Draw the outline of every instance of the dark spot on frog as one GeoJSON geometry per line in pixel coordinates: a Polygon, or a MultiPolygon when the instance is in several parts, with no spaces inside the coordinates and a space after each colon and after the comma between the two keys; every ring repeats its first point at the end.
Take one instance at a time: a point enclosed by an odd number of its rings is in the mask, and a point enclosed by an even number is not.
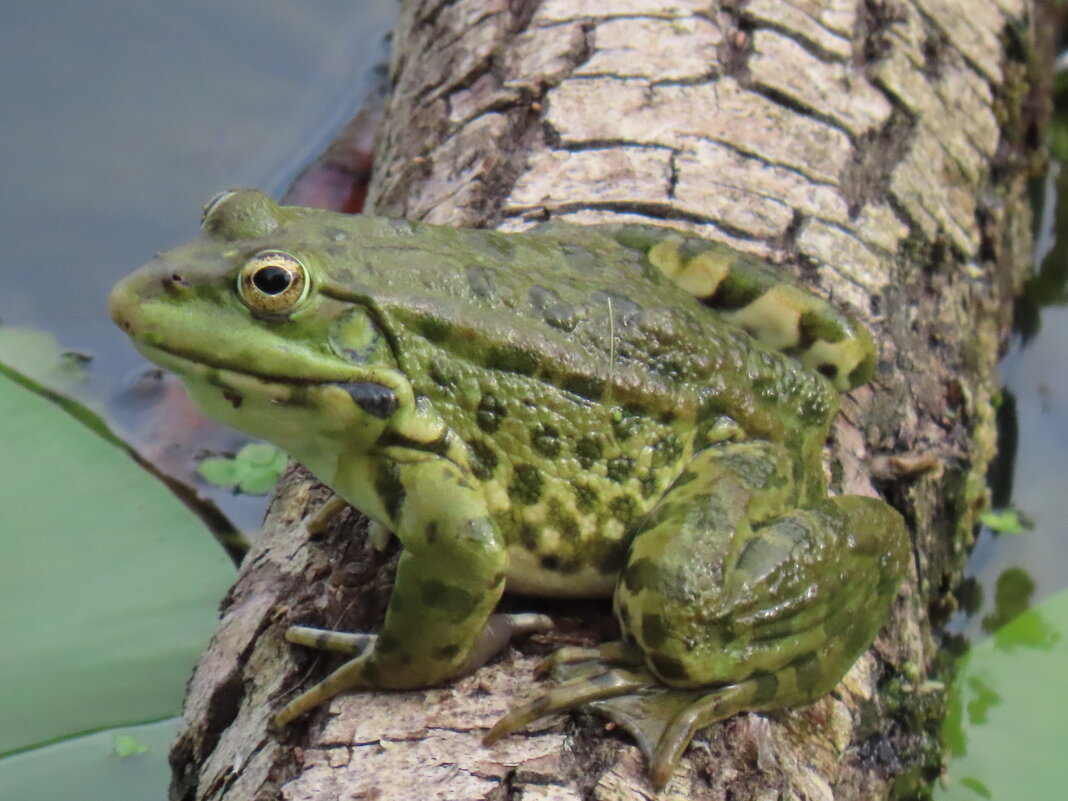
{"type": "Polygon", "coordinates": [[[482,430],[488,433],[496,432],[506,414],[506,407],[505,403],[492,394],[485,394],[479,404],[476,414],[476,422],[482,430]]]}
{"type": "Polygon", "coordinates": [[[647,658],[654,672],[661,678],[670,683],[671,680],[684,680],[689,678],[689,673],[685,665],[681,660],[661,654],[649,654],[647,658]]]}
{"type": "Polygon", "coordinates": [[[539,530],[535,525],[528,523],[524,523],[519,526],[517,534],[520,542],[527,551],[532,553],[537,551],[540,541],[539,530]]]}
{"type": "Polygon", "coordinates": [[[769,672],[763,672],[752,675],[748,680],[756,684],[753,700],[753,704],[762,704],[772,700],[777,695],[779,684],[779,680],[776,674],[769,672]]]}
{"type": "Polygon", "coordinates": [[[601,574],[606,576],[617,575],[626,563],[626,558],[629,547],[628,541],[620,541],[609,544],[603,556],[597,560],[595,567],[601,574]]]}
{"type": "Polygon", "coordinates": [[[447,617],[457,622],[461,621],[470,615],[478,606],[479,598],[461,587],[449,584],[437,579],[430,579],[421,583],[420,588],[421,597],[425,606],[450,613],[447,617]]]}
{"type": "Polygon", "coordinates": [[[590,400],[598,401],[603,397],[607,381],[596,376],[582,375],[571,375],[563,378],[562,385],[563,389],[590,400]]]}
{"type": "Polygon", "coordinates": [[[401,643],[399,639],[393,634],[389,632],[384,631],[377,636],[375,643],[375,651],[385,654],[390,652],[394,652],[400,649],[401,643]]]}
{"type": "Polygon", "coordinates": [[[559,555],[553,554],[549,554],[539,557],[539,564],[542,569],[551,572],[563,574],[572,574],[577,572],[581,569],[582,565],[581,561],[576,559],[562,559],[559,555]]]}
{"type": "Polygon", "coordinates": [[[475,477],[483,481],[491,478],[496,470],[499,462],[497,454],[490,445],[481,440],[473,440],[467,443],[471,458],[471,470],[475,477]]]}
{"type": "Polygon", "coordinates": [[[635,463],[633,459],[627,456],[619,456],[608,460],[606,468],[606,474],[609,479],[618,483],[625,481],[633,472],[635,463]]]}
{"type": "Polygon", "coordinates": [[[548,457],[556,457],[560,452],[562,447],[559,438],[559,433],[556,428],[548,424],[542,423],[534,427],[531,436],[531,443],[533,448],[539,453],[548,457]]]}
{"type": "Polygon", "coordinates": [[[533,308],[540,312],[544,321],[549,325],[565,331],[572,331],[578,323],[578,316],[574,308],[560,300],[557,294],[551,290],[540,286],[534,286],[528,292],[528,301],[533,308]]]}
{"type": "Polygon", "coordinates": [[[659,484],[656,476],[651,475],[641,479],[641,492],[643,499],[647,500],[651,498],[656,494],[659,484]]]}
{"type": "Polygon", "coordinates": [[[714,309],[728,311],[740,309],[748,305],[764,294],[766,288],[757,283],[747,284],[738,280],[740,274],[732,273],[724,280],[720,284],[713,296],[700,299],[705,305],[714,309]]]}
{"type": "Polygon", "coordinates": [[[573,542],[579,539],[580,534],[578,522],[574,516],[570,514],[558,498],[551,496],[548,500],[547,522],[549,526],[558,531],[564,540],[573,542]]]}
{"type": "Polygon", "coordinates": [[[539,469],[533,465],[515,465],[511,483],[508,488],[509,497],[517,503],[529,505],[537,502],[541,496],[544,479],[539,469]]]}
{"type": "Polygon", "coordinates": [[[381,419],[387,419],[398,409],[399,402],[395,394],[388,387],[372,382],[352,382],[350,383],[338,383],[334,385],[346,391],[360,408],[372,416],[381,419]]]}
{"type": "Polygon", "coordinates": [[[428,340],[435,343],[444,341],[449,335],[452,329],[451,323],[446,320],[435,317],[425,317],[419,321],[419,328],[423,336],[428,340]]]}
{"type": "Polygon", "coordinates": [[[602,457],[602,446],[598,438],[594,435],[586,435],[579,439],[575,447],[575,453],[582,468],[588,469],[597,461],[602,457]]]}
{"type": "Polygon", "coordinates": [[[395,520],[399,509],[405,497],[405,491],[400,481],[397,466],[390,461],[381,465],[376,474],[374,487],[385,509],[391,520],[395,520]]]}
{"type": "Polygon", "coordinates": [[[486,367],[525,376],[533,375],[537,370],[539,362],[536,354],[517,345],[499,345],[492,348],[486,358],[486,367]]]}
{"type": "Polygon", "coordinates": [[[460,646],[456,644],[449,644],[433,649],[430,657],[436,661],[447,662],[453,661],[460,654],[460,646]]]}
{"type": "Polygon", "coordinates": [[[438,526],[436,521],[430,521],[426,526],[424,530],[424,539],[427,544],[432,544],[436,542],[439,535],[438,526]]]}
{"type": "Polygon", "coordinates": [[[243,402],[243,396],[240,394],[232,390],[224,390],[222,394],[225,399],[231,404],[234,409],[239,409],[243,402]]]}
{"type": "Polygon", "coordinates": [[[475,297],[488,298],[493,298],[496,294],[496,277],[493,271],[487,268],[476,266],[469,266],[465,271],[469,289],[475,297]]]}
{"type": "Polygon", "coordinates": [[[576,506],[579,511],[584,512],[590,512],[596,507],[598,500],[598,492],[592,487],[585,484],[573,484],[572,488],[576,496],[576,506]]]}
{"type": "Polygon", "coordinates": [[[847,337],[847,332],[837,314],[829,316],[824,311],[805,311],[800,316],[798,323],[799,340],[798,347],[805,350],[818,340],[822,340],[832,344],[840,342],[847,337]]]}
{"type": "Polygon", "coordinates": [[[647,613],[642,616],[641,629],[641,638],[646,649],[652,648],[657,649],[661,647],[667,639],[668,635],[667,628],[661,616],[656,614],[647,613]]]}
{"type": "Polygon", "coordinates": [[[455,389],[456,379],[450,372],[448,367],[439,363],[439,359],[432,360],[428,368],[428,374],[435,383],[441,388],[451,390],[455,389]]]}
{"type": "Polygon", "coordinates": [[[611,292],[597,291],[591,297],[593,304],[602,304],[610,306],[612,323],[618,331],[619,327],[632,325],[637,321],[641,311],[641,306],[627,297],[611,292]]]}
{"type": "Polygon", "coordinates": [[[645,589],[653,589],[657,579],[661,572],[656,564],[651,559],[644,557],[631,563],[624,571],[622,579],[625,586],[628,591],[635,594],[645,589]]]}
{"type": "Polygon", "coordinates": [[[677,463],[683,452],[683,447],[675,435],[668,435],[656,442],[653,446],[653,451],[652,464],[656,467],[662,467],[677,463]]]}
{"type": "Polygon", "coordinates": [[[335,227],[328,227],[323,230],[324,236],[332,241],[339,242],[346,240],[348,236],[347,232],[342,229],[335,227]]]}
{"type": "Polygon", "coordinates": [[[807,652],[802,654],[789,663],[788,667],[794,671],[798,687],[810,694],[820,689],[822,684],[826,681],[819,655],[813,652],[807,652]]]}
{"type": "Polygon", "coordinates": [[[609,506],[612,516],[621,522],[626,524],[632,521],[637,517],[638,511],[638,507],[636,502],[632,496],[628,495],[620,495],[610,501],[609,506]]]}

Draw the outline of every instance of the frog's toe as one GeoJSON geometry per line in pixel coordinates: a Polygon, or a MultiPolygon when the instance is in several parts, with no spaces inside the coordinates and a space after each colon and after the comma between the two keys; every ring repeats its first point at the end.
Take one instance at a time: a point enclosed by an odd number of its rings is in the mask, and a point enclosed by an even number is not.
{"type": "Polygon", "coordinates": [[[291,626],[286,630],[285,637],[288,642],[316,649],[336,652],[351,656],[357,656],[371,649],[374,645],[376,637],[372,634],[340,632],[303,626],[291,626]]]}
{"type": "MultiPolygon", "coordinates": [[[[342,693],[353,689],[369,689],[379,686],[378,677],[380,671],[373,659],[373,653],[369,651],[345,663],[328,675],[325,679],[299,695],[291,701],[270,720],[270,729],[277,731],[283,729],[289,722],[342,693]]],[[[371,635],[356,635],[370,637],[371,635]]]]}
{"type": "Polygon", "coordinates": [[[648,683],[648,677],[640,673],[615,669],[603,670],[562,683],[509,712],[497,722],[483,738],[483,744],[489,745],[539,719],[555,712],[573,709],[595,701],[638,691],[648,683]]]}
{"type": "Polygon", "coordinates": [[[607,665],[616,665],[635,668],[641,667],[642,661],[640,654],[634,649],[622,641],[613,641],[593,647],[566,646],[560,648],[542,660],[535,668],[535,675],[541,677],[551,675],[559,681],[566,680],[566,667],[587,662],[595,662],[607,665]]]}
{"type": "Polygon", "coordinates": [[[711,691],[694,691],[664,690],[661,699],[648,699],[643,711],[646,717],[626,723],[619,714],[624,711],[598,707],[598,711],[616,721],[633,735],[647,757],[651,784],[658,790],[664,786],[675,772],[682,754],[700,729],[731,716],[745,709],[751,699],[751,681],[730,685],[711,691]],[[650,704],[662,707],[657,714],[650,714],[650,704]]]}

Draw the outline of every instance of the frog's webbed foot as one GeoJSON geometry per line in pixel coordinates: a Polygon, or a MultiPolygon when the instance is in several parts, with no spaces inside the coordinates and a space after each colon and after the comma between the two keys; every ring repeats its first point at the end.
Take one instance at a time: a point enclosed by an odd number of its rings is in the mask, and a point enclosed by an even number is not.
{"type": "Polygon", "coordinates": [[[683,753],[698,730],[752,706],[758,687],[757,680],[748,680],[713,689],[703,688],[692,690],[669,688],[645,668],[632,666],[639,658],[633,649],[619,641],[594,648],[563,648],[546,659],[538,670],[551,670],[553,677],[563,682],[507,713],[485,736],[483,742],[488,745],[549,714],[579,708],[586,708],[611,720],[631,735],[647,759],[651,783],[657,791],[667,784],[683,753]]]}

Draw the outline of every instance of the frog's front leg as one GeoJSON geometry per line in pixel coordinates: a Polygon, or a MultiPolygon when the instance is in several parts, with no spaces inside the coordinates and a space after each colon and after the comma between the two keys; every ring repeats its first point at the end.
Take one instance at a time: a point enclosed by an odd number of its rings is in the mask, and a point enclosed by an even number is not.
{"type": "Polygon", "coordinates": [[[876,635],[905,569],[909,542],[900,515],[878,499],[858,497],[808,498],[794,484],[794,456],[777,443],[747,442],[712,447],[698,454],[636,531],[614,600],[625,642],[594,653],[570,650],[550,660],[563,684],[504,717],[486,737],[490,742],[552,711],[587,705],[613,719],[634,736],[649,760],[654,786],[664,785],[696,730],[743,710],[763,710],[807,703],[829,692],[876,635]]]}
{"type": "Polygon", "coordinates": [[[358,654],[321,682],[291,701],[272,721],[276,728],[344,691],[359,688],[404,689],[434,685],[470,669],[473,660],[488,658],[482,639],[502,639],[487,622],[502,593],[505,581],[506,555],[503,539],[476,489],[458,466],[444,458],[422,455],[409,461],[384,461],[379,465],[381,493],[389,493],[384,502],[392,517],[392,526],[403,547],[383,628],[377,636],[361,634],[337,637],[313,629],[297,628],[289,638],[304,644],[358,654]]]}

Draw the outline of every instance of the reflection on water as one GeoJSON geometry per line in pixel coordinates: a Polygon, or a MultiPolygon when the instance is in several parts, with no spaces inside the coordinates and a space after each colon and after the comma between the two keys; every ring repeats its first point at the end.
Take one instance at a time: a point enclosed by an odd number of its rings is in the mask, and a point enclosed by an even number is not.
{"type": "Polygon", "coordinates": [[[1064,797],[1064,751],[1068,744],[1068,669],[1068,590],[1068,539],[1063,535],[1068,513],[1063,467],[1068,448],[1068,354],[1068,290],[1068,171],[1054,168],[1041,194],[1041,222],[1036,244],[1039,266],[1017,305],[1017,342],[1001,364],[1005,388],[998,412],[999,454],[990,475],[994,506],[1015,509],[1032,530],[1005,536],[984,527],[967,569],[967,578],[957,594],[963,613],[952,625],[947,647],[957,649],[970,640],[973,647],[961,660],[943,733],[950,757],[946,779],[934,795],[944,801],[979,799],[1052,801],[1064,797]]]}

